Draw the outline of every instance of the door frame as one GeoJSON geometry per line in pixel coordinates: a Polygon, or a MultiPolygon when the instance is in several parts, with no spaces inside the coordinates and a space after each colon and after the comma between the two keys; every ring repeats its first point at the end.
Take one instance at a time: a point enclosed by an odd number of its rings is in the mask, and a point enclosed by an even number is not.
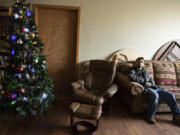
{"type": "Polygon", "coordinates": [[[79,60],[79,44],[80,28],[80,16],[81,8],[79,7],[71,6],[55,5],[38,4],[33,4],[33,6],[35,18],[36,25],[38,26],[38,9],[41,8],[57,9],[72,10],[78,11],[77,12],[77,31],[76,36],[77,34],[76,41],[76,47],[75,54],[76,52],[75,57],[75,70],[74,79],[77,79],[78,75],[78,65],[77,67],[79,60]]]}

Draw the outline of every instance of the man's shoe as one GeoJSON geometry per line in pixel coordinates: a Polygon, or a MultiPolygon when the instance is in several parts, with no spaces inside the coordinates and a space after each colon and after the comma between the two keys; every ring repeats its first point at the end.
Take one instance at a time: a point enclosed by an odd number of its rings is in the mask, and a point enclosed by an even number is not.
{"type": "Polygon", "coordinates": [[[155,118],[153,117],[148,117],[147,120],[147,122],[151,124],[155,124],[156,122],[155,118]]]}
{"type": "Polygon", "coordinates": [[[175,114],[177,115],[173,118],[173,122],[176,123],[180,124],[180,114],[175,114]]]}

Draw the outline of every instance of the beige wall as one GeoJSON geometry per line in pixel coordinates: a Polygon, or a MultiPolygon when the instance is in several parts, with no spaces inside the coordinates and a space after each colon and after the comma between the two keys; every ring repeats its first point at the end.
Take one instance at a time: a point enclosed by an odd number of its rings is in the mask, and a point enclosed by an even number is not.
{"type": "MultiPolygon", "coordinates": [[[[155,52],[159,47],[165,43],[170,40],[177,39],[180,37],[180,0],[27,0],[28,2],[33,3],[43,4],[58,5],[64,5],[77,6],[81,7],[80,33],[79,62],[86,60],[93,59],[103,59],[112,53],[120,49],[129,48],[135,49],[140,52],[144,53],[147,59],[151,59],[155,52]]],[[[0,4],[2,4],[10,6],[14,0],[0,0],[0,4]]]]}

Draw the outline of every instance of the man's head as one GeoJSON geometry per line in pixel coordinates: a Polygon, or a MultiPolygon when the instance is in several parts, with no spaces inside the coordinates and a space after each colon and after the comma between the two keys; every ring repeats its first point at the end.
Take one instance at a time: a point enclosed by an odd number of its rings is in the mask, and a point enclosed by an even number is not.
{"type": "Polygon", "coordinates": [[[143,68],[144,64],[144,58],[142,57],[138,57],[136,60],[135,64],[136,66],[137,67],[141,69],[143,68]]]}

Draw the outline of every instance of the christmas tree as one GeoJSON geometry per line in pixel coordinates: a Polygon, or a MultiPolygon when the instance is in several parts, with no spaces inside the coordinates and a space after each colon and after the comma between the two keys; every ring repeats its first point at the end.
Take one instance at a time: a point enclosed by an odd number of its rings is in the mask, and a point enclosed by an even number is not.
{"type": "Polygon", "coordinates": [[[48,71],[45,57],[43,53],[43,45],[44,45],[38,35],[37,27],[34,20],[34,16],[30,9],[30,4],[28,4],[23,0],[16,0],[12,7],[13,9],[13,17],[12,26],[9,30],[9,42],[11,50],[11,57],[9,63],[7,77],[7,82],[5,90],[1,92],[1,99],[0,104],[1,110],[7,110],[14,111],[21,115],[34,115],[38,113],[42,114],[46,113],[49,106],[54,101],[55,97],[53,93],[53,84],[51,79],[48,75],[48,71]]]}

